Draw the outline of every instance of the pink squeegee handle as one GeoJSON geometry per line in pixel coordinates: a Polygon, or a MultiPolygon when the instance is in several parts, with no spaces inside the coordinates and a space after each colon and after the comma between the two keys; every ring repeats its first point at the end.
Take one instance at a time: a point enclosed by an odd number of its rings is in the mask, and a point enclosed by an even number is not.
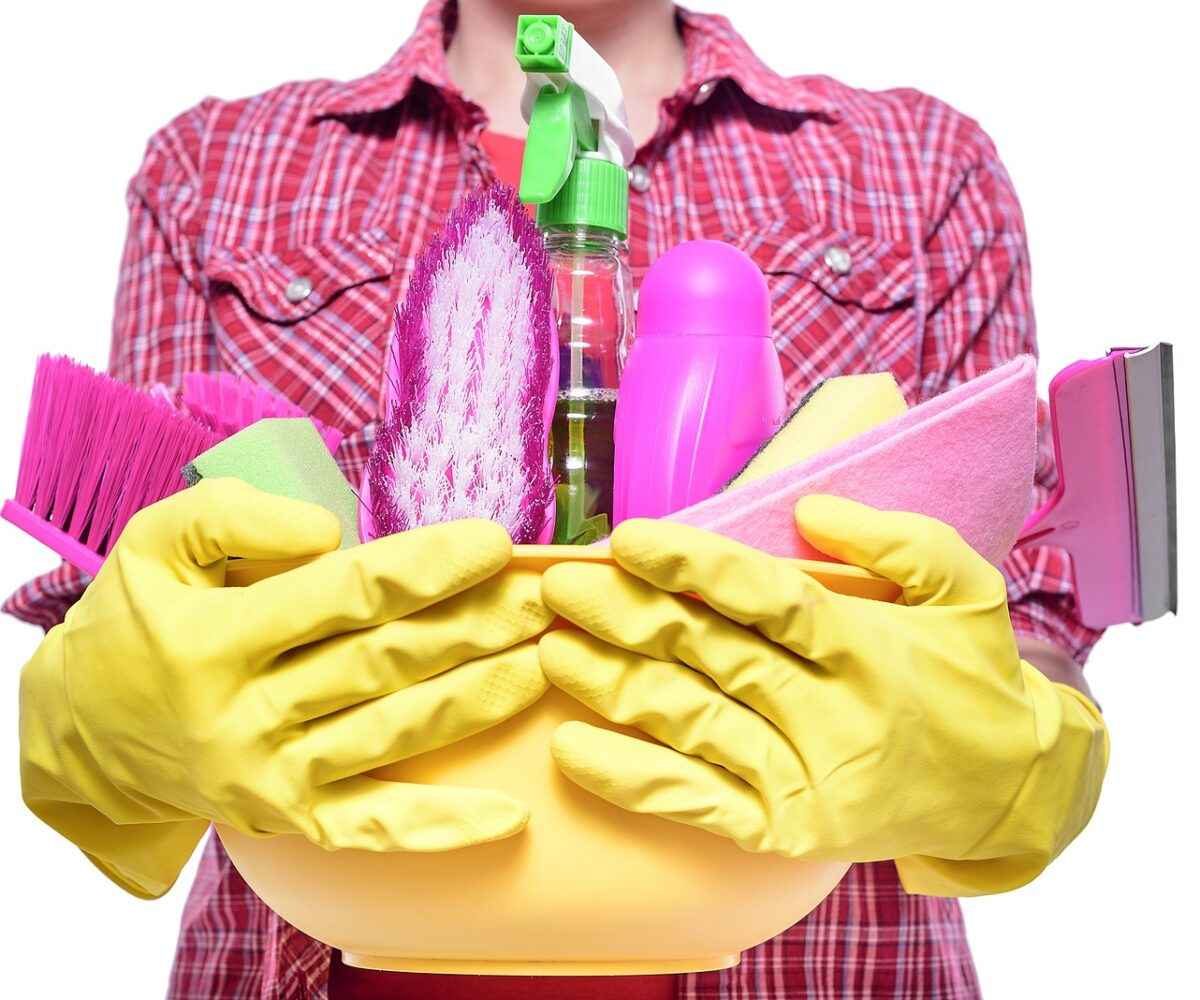
{"type": "Polygon", "coordinates": [[[0,510],[0,516],[5,519],[91,577],[97,574],[104,559],[73,537],[40,518],[16,502],[9,499],[0,510]]]}
{"type": "Polygon", "coordinates": [[[1055,376],[1050,385],[1049,395],[1054,451],[1059,474],[1058,486],[1048,501],[1028,518],[1015,548],[1043,544],[1064,548],[1071,556],[1078,611],[1083,622],[1093,628],[1141,620],[1136,529],[1134,521],[1132,468],[1124,364],[1125,350],[1118,350],[1101,359],[1076,362],[1055,376]]]}

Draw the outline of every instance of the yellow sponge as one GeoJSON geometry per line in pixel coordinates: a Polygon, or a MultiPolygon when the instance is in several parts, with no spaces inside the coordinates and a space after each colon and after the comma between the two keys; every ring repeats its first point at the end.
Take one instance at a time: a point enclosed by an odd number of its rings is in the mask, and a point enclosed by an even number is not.
{"type": "Polygon", "coordinates": [[[742,486],[811,457],[905,412],[907,405],[892,375],[886,372],[835,377],[821,383],[805,397],[776,434],[770,438],[727,485],[726,489],[742,486]]]}

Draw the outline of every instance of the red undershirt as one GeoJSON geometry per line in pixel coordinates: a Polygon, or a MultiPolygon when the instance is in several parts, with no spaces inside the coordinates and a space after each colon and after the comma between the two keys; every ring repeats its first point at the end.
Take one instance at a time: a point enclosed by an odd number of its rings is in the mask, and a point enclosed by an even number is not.
{"type": "MultiPolygon", "coordinates": [[[[675,993],[675,977],[670,975],[634,977],[492,977],[391,973],[357,969],[343,964],[339,951],[333,953],[328,993],[329,1000],[673,1000],[675,993]]],[[[516,188],[519,184],[524,140],[485,131],[481,137],[481,145],[502,182],[516,188]]]]}
{"type": "Polygon", "coordinates": [[[516,137],[485,131],[480,135],[480,145],[493,167],[499,180],[505,184],[515,188],[519,187],[524,144],[524,140],[516,137]]]}

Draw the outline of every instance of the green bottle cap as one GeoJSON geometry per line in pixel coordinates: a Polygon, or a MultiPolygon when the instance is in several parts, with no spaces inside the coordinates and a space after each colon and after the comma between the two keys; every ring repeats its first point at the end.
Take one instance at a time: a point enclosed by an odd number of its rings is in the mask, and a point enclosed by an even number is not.
{"type": "Polygon", "coordinates": [[[582,152],[577,155],[568,178],[555,196],[537,207],[537,224],[542,230],[554,226],[587,226],[609,230],[616,233],[623,239],[627,236],[628,222],[628,175],[624,168],[597,154],[582,152]]]}

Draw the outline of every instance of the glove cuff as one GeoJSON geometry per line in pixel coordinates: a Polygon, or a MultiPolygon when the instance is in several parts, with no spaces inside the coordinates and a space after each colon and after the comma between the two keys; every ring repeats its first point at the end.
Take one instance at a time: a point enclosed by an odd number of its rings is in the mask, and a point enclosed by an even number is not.
{"type": "Polygon", "coordinates": [[[66,695],[59,627],[48,634],[21,673],[20,694],[21,779],[23,799],[32,813],[78,847],[112,880],[132,894],[148,899],[161,895],[171,887],[208,825],[204,820],[165,814],[130,798],[108,780],[76,730],[66,695]]]}
{"type": "Polygon", "coordinates": [[[1097,804],[1109,756],[1109,735],[1099,710],[1085,695],[1068,686],[1050,681],[1035,668],[1022,661],[1021,668],[1032,711],[1037,750],[1025,781],[1004,815],[979,842],[956,859],[913,856],[895,860],[902,884],[908,893],[939,896],[967,896],[1004,892],[1025,885],[1043,871],[1086,826],[1097,804]]]}

